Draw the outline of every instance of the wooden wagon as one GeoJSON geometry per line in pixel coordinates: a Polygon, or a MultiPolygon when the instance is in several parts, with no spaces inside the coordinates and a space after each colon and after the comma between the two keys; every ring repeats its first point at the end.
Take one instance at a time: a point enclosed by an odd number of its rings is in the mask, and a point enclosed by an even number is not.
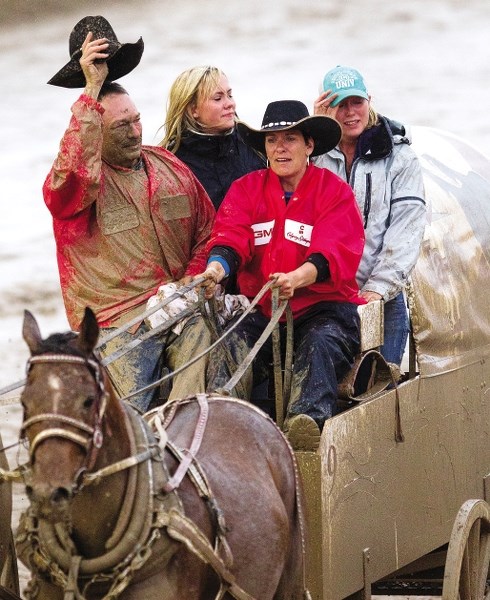
{"type": "MultiPolygon", "coordinates": [[[[318,451],[296,453],[304,481],[310,537],[307,550],[308,584],[314,600],[334,600],[355,595],[369,599],[374,582],[408,573],[429,572],[445,563],[443,598],[485,598],[490,556],[490,432],[490,170],[490,161],[460,140],[437,130],[418,128],[414,133],[414,147],[421,161],[429,207],[429,221],[408,297],[413,335],[411,354],[405,380],[395,389],[381,392],[326,422],[318,451]]],[[[364,332],[379,328],[379,322],[363,321],[364,332]]]]}

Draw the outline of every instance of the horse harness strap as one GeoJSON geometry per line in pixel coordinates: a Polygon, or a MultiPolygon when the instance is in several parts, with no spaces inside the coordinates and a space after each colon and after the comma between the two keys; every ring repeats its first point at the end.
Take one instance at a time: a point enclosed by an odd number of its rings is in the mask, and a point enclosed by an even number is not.
{"type": "MultiPolygon", "coordinates": [[[[257,600],[243,590],[236,582],[234,576],[226,567],[223,561],[217,554],[210,544],[208,540],[194,522],[185,516],[182,512],[172,509],[165,515],[166,519],[165,525],[169,535],[182,543],[192,552],[205,562],[210,565],[219,576],[224,584],[222,587],[232,596],[237,600],[257,600]]],[[[221,592],[218,597],[222,597],[221,592]]]]}
{"type": "Polygon", "coordinates": [[[83,485],[98,484],[101,480],[103,478],[134,466],[155,457],[159,452],[158,447],[154,446],[147,450],[107,466],[93,473],[85,472],[83,476],[83,485]]]}
{"type": "Polygon", "coordinates": [[[82,558],[81,556],[72,556],[70,568],[64,591],[64,600],[81,600],[81,596],[79,591],[77,582],[78,578],[79,569],[82,558]]]}
{"type": "Polygon", "coordinates": [[[201,445],[209,413],[209,407],[207,402],[207,398],[205,394],[197,394],[197,398],[200,410],[199,417],[191,444],[190,449],[188,450],[184,450],[184,455],[175,473],[164,486],[164,491],[167,493],[177,489],[192,463],[195,459],[197,453],[201,445]]]}
{"type": "MultiPolygon", "coordinates": [[[[201,498],[209,499],[211,495],[210,487],[198,462],[190,464],[186,473],[186,474],[193,483],[201,498]]],[[[168,439],[167,444],[167,448],[174,457],[180,462],[184,460],[185,456],[184,452],[168,439]]]]}

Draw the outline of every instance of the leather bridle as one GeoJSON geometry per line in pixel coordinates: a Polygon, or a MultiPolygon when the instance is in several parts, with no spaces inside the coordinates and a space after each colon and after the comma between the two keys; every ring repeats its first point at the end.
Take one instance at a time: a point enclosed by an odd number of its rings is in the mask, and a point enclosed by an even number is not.
{"type": "Polygon", "coordinates": [[[62,363],[82,365],[88,367],[96,382],[98,392],[95,401],[95,411],[94,424],[90,425],[80,420],[53,412],[36,415],[23,421],[21,431],[21,437],[25,437],[28,429],[33,425],[44,422],[66,425],[78,431],[59,426],[51,426],[40,431],[30,443],[29,454],[31,461],[33,461],[35,452],[40,443],[50,438],[64,438],[80,446],[86,454],[85,464],[77,475],[77,479],[85,471],[90,469],[95,462],[97,452],[101,447],[103,443],[102,423],[107,405],[107,393],[105,389],[101,366],[93,359],[70,355],[49,353],[31,357],[27,364],[27,373],[34,364],[45,363],[62,363]]]}

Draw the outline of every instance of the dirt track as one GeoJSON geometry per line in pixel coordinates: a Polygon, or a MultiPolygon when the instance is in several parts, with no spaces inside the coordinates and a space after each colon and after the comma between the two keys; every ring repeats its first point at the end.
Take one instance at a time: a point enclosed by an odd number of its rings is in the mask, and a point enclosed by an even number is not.
{"type": "MultiPolygon", "coordinates": [[[[100,10],[100,3],[92,0],[41,0],[9,0],[3,0],[0,3],[0,22],[2,26],[17,25],[22,23],[33,24],[47,19],[54,14],[59,13],[67,14],[75,10],[80,10],[85,6],[87,10],[97,11],[97,15],[100,10]]],[[[104,0],[104,7],[109,7],[117,4],[117,0],[104,0]]],[[[127,4],[133,0],[126,0],[127,4]]]]}

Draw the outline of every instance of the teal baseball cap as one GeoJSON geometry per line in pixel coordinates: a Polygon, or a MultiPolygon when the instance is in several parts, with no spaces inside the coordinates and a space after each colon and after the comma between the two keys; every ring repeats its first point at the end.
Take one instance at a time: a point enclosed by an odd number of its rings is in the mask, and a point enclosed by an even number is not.
{"type": "Polygon", "coordinates": [[[327,72],[323,79],[323,91],[332,90],[332,92],[338,94],[337,98],[331,103],[330,107],[335,107],[346,98],[353,96],[357,96],[369,100],[369,97],[363,77],[358,71],[352,68],[339,65],[327,72]]]}

